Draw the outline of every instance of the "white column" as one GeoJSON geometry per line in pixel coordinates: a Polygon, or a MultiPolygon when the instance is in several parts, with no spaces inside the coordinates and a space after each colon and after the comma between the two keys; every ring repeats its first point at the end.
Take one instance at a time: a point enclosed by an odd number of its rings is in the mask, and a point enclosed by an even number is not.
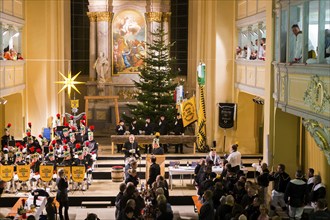
{"type": "Polygon", "coordinates": [[[90,20],[90,45],[89,50],[90,48],[89,65],[89,80],[94,81],[95,81],[96,77],[96,73],[94,67],[94,63],[96,59],[96,13],[94,12],[88,12],[87,14],[90,20]]]}

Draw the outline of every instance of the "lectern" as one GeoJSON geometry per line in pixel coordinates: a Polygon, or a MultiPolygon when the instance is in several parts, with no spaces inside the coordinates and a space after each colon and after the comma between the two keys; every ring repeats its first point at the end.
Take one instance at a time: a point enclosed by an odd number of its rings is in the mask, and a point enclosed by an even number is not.
{"type": "Polygon", "coordinates": [[[154,156],[156,157],[156,163],[159,164],[160,168],[160,173],[165,179],[165,163],[166,159],[165,155],[155,155],[147,154],[146,157],[146,176],[145,174],[146,182],[149,178],[149,170],[151,163],[151,157],[154,156]]]}

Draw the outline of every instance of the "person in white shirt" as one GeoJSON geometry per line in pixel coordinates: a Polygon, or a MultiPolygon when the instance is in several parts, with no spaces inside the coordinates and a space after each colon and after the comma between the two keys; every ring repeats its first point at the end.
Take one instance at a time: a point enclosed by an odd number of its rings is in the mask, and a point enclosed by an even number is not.
{"type": "Polygon", "coordinates": [[[232,145],[231,149],[231,153],[229,155],[227,159],[228,163],[230,163],[232,167],[232,171],[237,173],[238,172],[240,171],[241,159],[241,154],[238,150],[237,152],[238,146],[239,145],[235,144],[233,145],[232,145]]]}

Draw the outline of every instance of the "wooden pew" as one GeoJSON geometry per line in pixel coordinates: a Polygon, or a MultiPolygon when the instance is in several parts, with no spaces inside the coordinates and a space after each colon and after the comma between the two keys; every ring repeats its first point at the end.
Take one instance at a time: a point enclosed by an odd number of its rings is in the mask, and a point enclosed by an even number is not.
{"type": "MultiPolygon", "coordinates": [[[[161,135],[159,138],[160,144],[186,144],[193,143],[193,152],[195,155],[196,151],[196,136],[192,135],[161,135]]],[[[113,155],[114,153],[114,145],[117,144],[123,144],[128,141],[129,137],[129,135],[111,135],[111,151],[113,155]]],[[[153,135],[135,135],[135,139],[138,143],[139,144],[152,144],[153,140],[155,136],[153,135]]]]}

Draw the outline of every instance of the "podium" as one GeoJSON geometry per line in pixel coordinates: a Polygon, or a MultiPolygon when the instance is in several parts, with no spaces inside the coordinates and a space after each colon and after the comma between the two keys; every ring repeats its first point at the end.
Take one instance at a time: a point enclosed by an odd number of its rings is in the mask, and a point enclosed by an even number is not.
{"type": "Polygon", "coordinates": [[[151,157],[156,157],[156,163],[159,164],[160,168],[160,173],[165,179],[165,163],[166,159],[165,155],[155,155],[147,154],[146,157],[146,174],[145,176],[146,182],[149,178],[149,170],[152,163],[151,162],[151,157]]]}

